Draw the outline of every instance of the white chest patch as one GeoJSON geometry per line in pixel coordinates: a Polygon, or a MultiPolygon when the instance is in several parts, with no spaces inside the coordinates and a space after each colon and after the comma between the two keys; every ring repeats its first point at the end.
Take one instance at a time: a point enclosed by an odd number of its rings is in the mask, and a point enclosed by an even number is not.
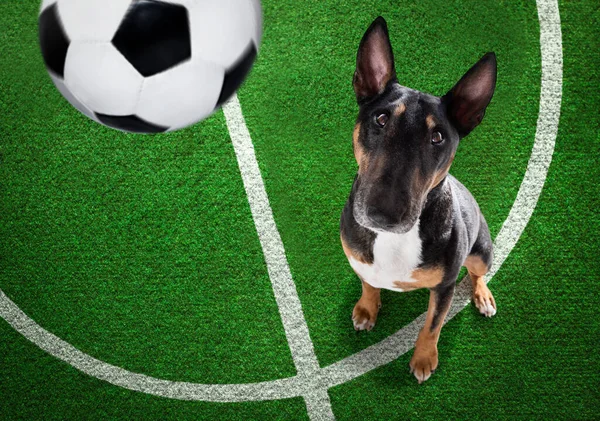
{"type": "Polygon", "coordinates": [[[403,234],[387,233],[378,233],[373,248],[374,260],[373,264],[362,263],[352,258],[349,259],[350,264],[354,270],[364,281],[377,288],[382,288],[397,291],[403,290],[394,286],[394,281],[409,282],[417,282],[411,275],[412,271],[422,262],[421,257],[422,244],[419,235],[419,221],[417,221],[411,230],[403,234]]]}

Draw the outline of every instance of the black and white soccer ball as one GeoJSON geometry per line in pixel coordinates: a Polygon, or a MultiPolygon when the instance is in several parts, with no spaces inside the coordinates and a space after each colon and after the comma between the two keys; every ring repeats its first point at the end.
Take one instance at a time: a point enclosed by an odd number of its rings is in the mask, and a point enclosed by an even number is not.
{"type": "Polygon", "coordinates": [[[152,133],[176,130],[192,124],[210,115],[239,88],[254,63],[262,34],[262,12],[259,0],[43,0],[39,17],[39,36],[42,55],[51,78],[62,95],[77,109],[95,121],[123,131],[152,133]]]}

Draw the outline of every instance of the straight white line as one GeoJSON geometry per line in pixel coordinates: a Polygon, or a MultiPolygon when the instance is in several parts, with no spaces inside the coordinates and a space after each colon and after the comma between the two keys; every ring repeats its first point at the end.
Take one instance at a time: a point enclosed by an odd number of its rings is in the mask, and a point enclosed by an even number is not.
{"type": "Polygon", "coordinates": [[[310,387],[310,385],[314,383],[315,377],[313,377],[303,382],[303,384],[307,390],[303,396],[305,400],[308,414],[311,421],[328,421],[335,420],[335,417],[332,408],[328,391],[326,387],[310,387]]]}
{"type": "MultiPolygon", "coordinates": [[[[283,244],[273,216],[248,129],[236,94],[222,107],[235,151],[251,211],[262,248],[273,289],[294,363],[300,377],[310,381],[320,369],[303,313],[301,304],[287,261],[283,244]]],[[[334,419],[327,391],[315,391],[304,397],[310,418],[316,420],[334,419]]]]}

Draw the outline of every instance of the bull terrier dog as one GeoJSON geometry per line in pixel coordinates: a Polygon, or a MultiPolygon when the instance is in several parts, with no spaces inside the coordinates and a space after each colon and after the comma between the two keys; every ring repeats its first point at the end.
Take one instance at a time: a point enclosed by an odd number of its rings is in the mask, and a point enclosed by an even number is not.
{"type": "Polygon", "coordinates": [[[355,330],[370,330],[374,327],[381,304],[380,292],[382,288],[402,292],[428,287],[430,295],[426,321],[418,337],[410,364],[411,371],[420,383],[427,381],[438,365],[437,344],[444,319],[450,307],[461,265],[466,267],[472,282],[474,303],[482,315],[490,317],[496,314],[496,303],[484,279],[492,263],[492,242],[487,224],[473,196],[449,171],[460,140],[471,132],[481,121],[494,93],[496,81],[496,58],[494,53],[486,53],[442,98],[401,86],[397,80],[392,49],[385,20],[379,16],[366,31],[359,46],[353,84],[359,108],[353,135],[353,151],[359,167],[349,197],[342,213],[340,227],[342,246],[351,266],[362,282],[362,295],[354,307],[352,318],[355,330]]]}

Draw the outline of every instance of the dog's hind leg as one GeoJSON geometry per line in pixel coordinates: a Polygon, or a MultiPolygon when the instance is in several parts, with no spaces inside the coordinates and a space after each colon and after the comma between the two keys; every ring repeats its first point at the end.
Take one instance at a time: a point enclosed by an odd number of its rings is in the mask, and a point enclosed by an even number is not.
{"type": "Polygon", "coordinates": [[[489,271],[492,261],[492,243],[488,227],[486,222],[482,215],[480,215],[480,227],[477,239],[464,263],[464,265],[467,269],[472,282],[473,290],[473,302],[483,316],[490,317],[496,315],[496,305],[495,300],[484,279],[485,274],[489,271]]]}

